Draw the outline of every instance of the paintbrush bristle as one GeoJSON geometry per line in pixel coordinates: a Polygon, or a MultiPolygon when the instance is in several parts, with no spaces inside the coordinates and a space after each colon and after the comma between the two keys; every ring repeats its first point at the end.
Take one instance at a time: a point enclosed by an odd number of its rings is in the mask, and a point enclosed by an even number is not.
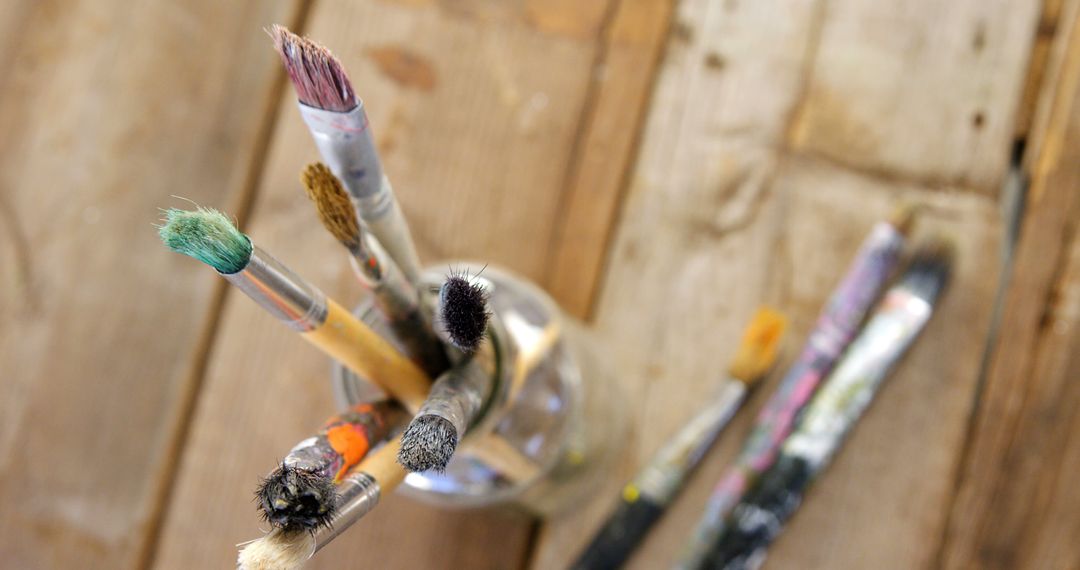
{"type": "Polygon", "coordinates": [[[956,249],[953,240],[940,236],[933,236],[924,240],[917,246],[907,267],[899,281],[899,285],[911,291],[932,304],[946,284],[950,275],[956,249]]]}
{"type": "Polygon", "coordinates": [[[326,165],[316,162],[306,166],[301,174],[301,181],[309,198],[315,204],[318,216],[325,228],[340,242],[351,251],[356,251],[361,245],[361,233],[356,210],[348,194],[337,178],[326,165]]]}
{"type": "Polygon", "coordinates": [[[888,218],[888,222],[900,233],[904,235],[908,235],[912,229],[919,207],[913,203],[904,201],[895,206],[888,218]]]}
{"type": "Polygon", "coordinates": [[[306,38],[294,34],[281,25],[274,25],[268,32],[293,84],[300,102],[308,106],[324,110],[338,112],[347,112],[355,108],[357,104],[354,92],[344,68],[328,49],[306,38]]]}
{"type": "Polygon", "coordinates": [[[479,282],[465,273],[451,272],[439,290],[439,320],[451,343],[466,353],[471,353],[477,349],[485,335],[490,314],[487,307],[487,292],[479,282]]]}
{"type": "Polygon", "coordinates": [[[398,462],[409,471],[418,472],[433,470],[437,472],[444,472],[455,451],[459,438],[457,430],[451,422],[440,416],[432,414],[425,414],[417,417],[411,422],[402,436],[398,457],[398,462]]]}
{"type": "Polygon", "coordinates": [[[312,533],[300,531],[294,532],[287,532],[280,529],[275,529],[266,535],[243,546],[238,555],[237,566],[238,570],[299,570],[303,567],[314,551],[314,537],[312,533]]]}
{"type": "Polygon", "coordinates": [[[729,368],[730,376],[748,385],[752,385],[769,371],[775,363],[778,355],[780,343],[787,326],[787,320],[780,312],[763,306],[756,313],[744,331],[742,339],[736,354],[729,368]]]}
{"type": "Polygon", "coordinates": [[[260,483],[256,491],[256,496],[262,518],[275,528],[286,530],[301,530],[311,532],[330,523],[333,517],[336,495],[333,482],[330,478],[308,470],[282,464],[260,483]]]}
{"type": "Polygon", "coordinates": [[[161,240],[171,249],[199,260],[213,267],[222,274],[231,274],[243,270],[249,262],[252,251],[252,245],[248,237],[239,231],[228,217],[215,209],[198,207],[195,211],[172,209],[165,210],[163,224],[158,228],[161,240]]]}

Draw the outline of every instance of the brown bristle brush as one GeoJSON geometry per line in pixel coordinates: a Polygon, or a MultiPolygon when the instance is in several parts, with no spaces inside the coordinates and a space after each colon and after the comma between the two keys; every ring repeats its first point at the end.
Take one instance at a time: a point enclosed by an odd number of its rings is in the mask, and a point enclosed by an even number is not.
{"type": "Polygon", "coordinates": [[[389,181],[384,173],[372,135],[371,127],[362,102],[356,95],[343,66],[326,48],[275,25],[268,31],[297,94],[300,112],[326,164],[343,185],[366,229],[372,233],[393,259],[409,283],[418,286],[421,279],[420,263],[407,223],[400,209],[389,181]]]}
{"type": "Polygon", "coordinates": [[[418,291],[403,275],[397,265],[375,240],[371,240],[360,224],[353,204],[337,177],[323,163],[313,163],[305,167],[301,175],[301,181],[309,198],[314,203],[319,218],[325,228],[349,251],[351,264],[359,281],[372,295],[375,303],[408,356],[418,364],[434,379],[449,367],[450,363],[444,348],[422,310],[418,291]]]}

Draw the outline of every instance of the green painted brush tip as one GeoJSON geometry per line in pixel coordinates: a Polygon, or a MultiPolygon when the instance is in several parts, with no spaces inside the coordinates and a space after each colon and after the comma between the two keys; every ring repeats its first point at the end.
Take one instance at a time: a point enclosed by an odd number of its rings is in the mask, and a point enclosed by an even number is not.
{"type": "Polygon", "coordinates": [[[159,228],[159,235],[165,245],[174,251],[190,256],[211,266],[223,274],[232,274],[243,270],[249,262],[253,248],[248,237],[239,231],[228,217],[215,209],[199,207],[195,210],[191,211],[172,208],[165,210],[163,223],[159,228]]]}

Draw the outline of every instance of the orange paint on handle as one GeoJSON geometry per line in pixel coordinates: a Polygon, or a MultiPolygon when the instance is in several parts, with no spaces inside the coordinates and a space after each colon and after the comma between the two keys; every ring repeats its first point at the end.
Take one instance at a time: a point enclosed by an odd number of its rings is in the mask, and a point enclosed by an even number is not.
{"type": "Polygon", "coordinates": [[[326,437],[331,446],[344,460],[342,467],[335,476],[335,482],[339,482],[347,471],[364,458],[370,448],[370,442],[364,429],[350,424],[341,424],[330,427],[326,430],[326,437]]]}

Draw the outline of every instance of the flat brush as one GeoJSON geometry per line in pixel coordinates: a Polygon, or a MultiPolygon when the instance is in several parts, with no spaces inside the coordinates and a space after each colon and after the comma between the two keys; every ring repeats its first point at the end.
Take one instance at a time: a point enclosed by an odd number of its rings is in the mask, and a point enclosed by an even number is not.
{"type": "Polygon", "coordinates": [[[277,528],[260,538],[243,545],[238,557],[237,568],[244,570],[300,570],[314,553],[325,546],[376,507],[382,494],[390,492],[404,480],[406,473],[395,461],[400,443],[400,437],[396,437],[371,453],[336,486],[337,498],[332,515],[326,524],[320,525],[314,532],[277,528]]]}
{"type": "Polygon", "coordinates": [[[890,218],[875,225],[857,253],[841,283],[832,293],[801,353],[781,381],[779,386],[756,418],[753,428],[737,458],[716,486],[706,505],[704,513],[675,567],[686,570],[700,568],[708,550],[723,530],[724,523],[734,506],[759,475],[769,468],[775,459],[780,445],[790,432],[797,416],[857,332],[863,320],[896,266],[913,219],[914,209],[905,205],[896,209],[890,218]]]}
{"type": "Polygon", "coordinates": [[[618,507],[574,564],[575,570],[620,568],[650,529],[673,501],[690,475],[744,401],[747,394],[774,365],[783,333],[786,327],[786,319],[773,309],[760,308],[746,329],[720,395],[679,431],[623,489],[618,507]]]}
{"type": "Polygon", "coordinates": [[[390,431],[405,419],[404,411],[393,402],[382,401],[374,404],[358,404],[327,420],[317,435],[305,439],[295,446],[284,459],[258,486],[256,497],[262,518],[275,528],[313,532],[330,522],[334,514],[336,495],[335,485],[341,482],[348,471],[365,457],[370,449],[388,437],[390,431]]]}
{"type": "Polygon", "coordinates": [[[410,283],[418,286],[421,274],[419,260],[405,219],[396,200],[388,179],[384,174],[362,102],[355,94],[342,64],[324,47],[290,32],[282,26],[274,25],[269,32],[297,94],[300,112],[324,160],[346,188],[362,221],[394,259],[410,283]]]}
{"type": "Polygon", "coordinates": [[[947,281],[953,256],[951,243],[941,240],[932,240],[916,251],[910,265],[896,285],[890,288],[858,337],[853,341],[841,360],[805,409],[796,429],[784,443],[778,459],[733,511],[732,520],[705,560],[705,567],[731,570],[757,568],[764,560],[767,548],[776,538],[801,502],[807,489],[828,465],[873,399],[886,377],[923,329],[931,316],[936,302],[947,281]]]}
{"type": "Polygon", "coordinates": [[[474,422],[491,388],[491,376],[471,358],[444,374],[433,384],[427,400],[404,432],[397,462],[412,472],[434,471],[443,472],[452,457],[460,439],[474,422]]]}
{"type": "Polygon", "coordinates": [[[337,177],[323,163],[313,163],[304,168],[301,177],[307,195],[315,205],[319,219],[327,230],[350,252],[350,261],[354,271],[362,285],[371,292],[376,306],[384,316],[395,336],[400,341],[407,354],[434,378],[450,367],[444,348],[421,309],[420,300],[417,289],[403,277],[398,267],[377,242],[373,242],[360,225],[353,205],[337,177]]]}
{"type": "Polygon", "coordinates": [[[483,340],[491,314],[487,307],[488,295],[482,284],[477,280],[477,276],[471,276],[466,272],[451,271],[439,289],[437,314],[439,323],[449,342],[465,353],[473,353],[483,340]]]}
{"type": "Polygon", "coordinates": [[[337,303],[303,280],[280,262],[253,244],[249,237],[239,231],[227,217],[213,209],[199,208],[193,211],[167,209],[159,234],[163,242],[172,250],[195,258],[209,265],[268,312],[299,333],[304,338],[363,378],[371,380],[413,412],[423,404],[430,385],[427,375],[411,361],[400,354],[388,343],[337,303]]]}

